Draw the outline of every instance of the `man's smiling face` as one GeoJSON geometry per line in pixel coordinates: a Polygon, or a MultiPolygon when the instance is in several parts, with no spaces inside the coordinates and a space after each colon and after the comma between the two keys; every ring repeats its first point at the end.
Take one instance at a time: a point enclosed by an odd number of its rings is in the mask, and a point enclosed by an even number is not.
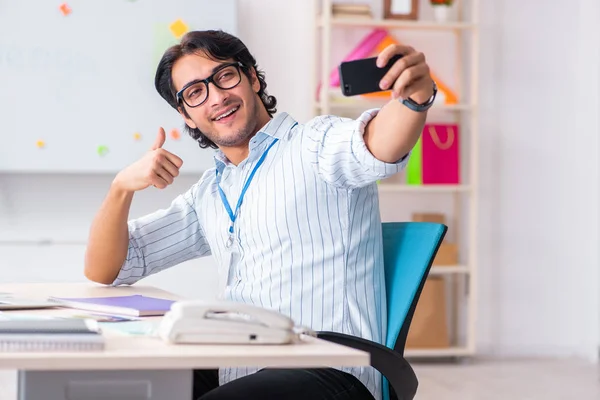
{"type": "MultiPolygon", "coordinates": [[[[230,85],[222,85],[223,82],[240,83],[230,89],[220,89],[211,82],[208,86],[208,96],[203,104],[194,108],[183,102],[179,105],[184,108],[188,115],[182,114],[188,126],[198,129],[219,147],[233,147],[245,145],[260,127],[256,126],[258,121],[261,103],[257,94],[260,88],[260,84],[252,68],[250,74],[251,80],[244,74],[240,67],[231,66],[223,69],[225,65],[236,62],[232,60],[215,60],[208,57],[204,53],[186,55],[177,60],[173,66],[172,73],[172,78],[176,91],[180,90],[190,83],[207,78],[215,73],[214,78],[219,84],[225,87],[230,85]]],[[[206,95],[206,86],[201,83],[188,87],[183,93],[183,98],[192,105],[194,100],[201,101],[206,95]]]]}

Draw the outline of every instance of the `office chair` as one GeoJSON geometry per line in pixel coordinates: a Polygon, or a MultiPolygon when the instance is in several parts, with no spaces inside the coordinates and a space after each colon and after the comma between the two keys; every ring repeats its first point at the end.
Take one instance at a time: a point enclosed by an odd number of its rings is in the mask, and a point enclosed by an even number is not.
{"type": "Polygon", "coordinates": [[[342,333],[320,331],[316,333],[319,338],[368,352],[370,353],[371,365],[383,375],[383,400],[412,400],[417,392],[418,380],[412,368],[403,356],[406,341],[412,318],[421,292],[436,254],[447,231],[447,225],[423,222],[394,222],[382,224],[387,310],[387,334],[385,346],[374,342],[342,333]]]}

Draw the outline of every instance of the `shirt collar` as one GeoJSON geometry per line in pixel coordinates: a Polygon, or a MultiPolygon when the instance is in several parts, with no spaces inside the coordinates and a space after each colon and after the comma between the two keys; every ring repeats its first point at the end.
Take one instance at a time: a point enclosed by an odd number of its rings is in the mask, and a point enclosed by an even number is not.
{"type": "Polygon", "coordinates": [[[278,114],[273,118],[261,129],[258,131],[268,135],[275,138],[280,139],[297,123],[293,118],[283,111],[282,113],[278,114]]]}
{"type": "MultiPolygon", "coordinates": [[[[256,134],[250,141],[249,150],[249,159],[253,157],[255,152],[260,148],[271,142],[268,138],[280,139],[292,129],[297,123],[293,118],[286,113],[284,112],[278,114],[267,122],[256,134]]],[[[214,157],[217,170],[220,174],[229,163],[229,161],[221,150],[217,149],[215,152],[214,157]]]]}

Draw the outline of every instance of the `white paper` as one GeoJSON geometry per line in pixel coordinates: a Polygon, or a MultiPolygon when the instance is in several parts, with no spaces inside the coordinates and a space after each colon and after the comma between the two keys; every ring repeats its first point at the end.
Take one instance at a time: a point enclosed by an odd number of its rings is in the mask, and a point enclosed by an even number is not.
{"type": "Polygon", "coordinates": [[[412,10],[412,0],[392,0],[391,7],[391,13],[394,14],[400,14],[402,15],[406,14],[410,14],[412,10]]]}

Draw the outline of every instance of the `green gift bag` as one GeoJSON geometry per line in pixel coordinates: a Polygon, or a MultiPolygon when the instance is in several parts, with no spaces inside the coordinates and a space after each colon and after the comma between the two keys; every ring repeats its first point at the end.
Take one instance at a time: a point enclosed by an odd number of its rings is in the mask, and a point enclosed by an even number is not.
{"type": "Polygon", "coordinates": [[[418,140],[411,153],[409,161],[406,168],[407,184],[412,185],[423,185],[422,176],[422,136],[420,136],[418,140]]]}

